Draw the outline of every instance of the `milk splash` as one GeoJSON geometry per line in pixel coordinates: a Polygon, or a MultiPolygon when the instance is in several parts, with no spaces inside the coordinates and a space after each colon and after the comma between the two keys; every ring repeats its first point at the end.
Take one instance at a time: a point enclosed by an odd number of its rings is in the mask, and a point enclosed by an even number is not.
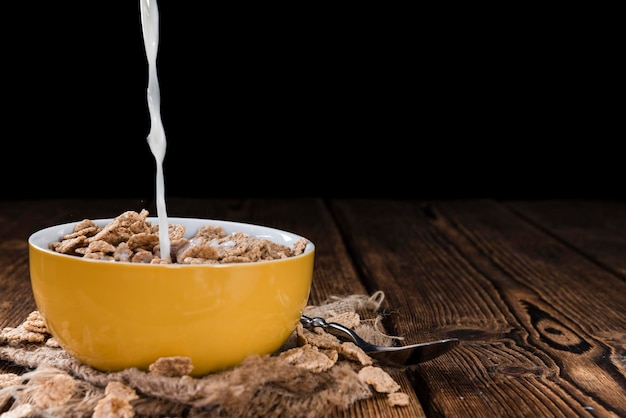
{"type": "Polygon", "coordinates": [[[160,254],[162,259],[170,261],[170,246],[165,199],[163,168],[163,163],[166,147],[166,140],[160,113],[160,91],[157,74],[156,60],[157,56],[159,36],[159,14],[156,0],[140,0],[142,30],[149,69],[149,76],[147,92],[147,99],[151,122],[151,127],[147,140],[151,151],[156,161],[156,199],[159,230],[160,254]]]}

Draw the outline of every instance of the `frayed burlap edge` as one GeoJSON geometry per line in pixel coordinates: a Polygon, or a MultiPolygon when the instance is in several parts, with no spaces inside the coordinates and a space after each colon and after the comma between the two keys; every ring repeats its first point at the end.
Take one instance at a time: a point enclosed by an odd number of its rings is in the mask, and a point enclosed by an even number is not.
{"type": "MultiPolygon", "coordinates": [[[[54,340],[41,327],[41,318],[36,318],[15,328],[5,328],[0,334],[0,359],[28,370],[20,375],[10,373],[0,374],[0,411],[5,411],[1,418],[14,418],[46,416],[125,417],[141,416],[194,417],[314,417],[323,416],[334,410],[345,410],[356,402],[372,397],[377,392],[386,392],[390,395],[403,395],[398,385],[391,381],[390,389],[381,389],[365,377],[365,368],[376,368],[384,379],[391,379],[383,370],[350,356],[343,356],[324,348],[313,347],[315,351],[334,359],[333,365],[321,371],[307,363],[292,363],[282,354],[305,344],[295,333],[279,351],[270,356],[250,356],[237,367],[198,378],[187,376],[166,376],[131,368],[116,372],[102,372],[85,365],[54,344],[54,340]],[[21,339],[15,337],[19,330],[23,332],[21,339]],[[115,384],[124,388],[122,396],[115,384]]],[[[390,345],[393,337],[386,336],[380,325],[380,309],[385,296],[381,291],[371,296],[359,295],[332,298],[319,306],[307,306],[303,314],[341,321],[342,315],[357,313],[358,324],[344,324],[355,329],[366,339],[380,345],[390,345]]],[[[407,404],[401,400],[391,406],[407,404]]]]}

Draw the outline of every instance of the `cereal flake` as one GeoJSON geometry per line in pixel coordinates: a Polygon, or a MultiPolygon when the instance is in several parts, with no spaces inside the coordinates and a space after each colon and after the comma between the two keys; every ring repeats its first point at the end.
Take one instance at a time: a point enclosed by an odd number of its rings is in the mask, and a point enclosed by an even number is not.
{"type": "Polygon", "coordinates": [[[212,264],[241,263],[280,259],[302,254],[308,242],[303,238],[299,239],[292,248],[269,240],[250,236],[241,232],[237,232],[227,235],[221,226],[206,225],[199,228],[195,235],[189,239],[184,237],[185,227],[179,224],[168,224],[168,232],[171,242],[171,260],[162,258],[160,253],[159,238],[159,227],[147,221],[148,211],[144,209],[139,213],[127,210],[103,227],[98,227],[93,221],[86,219],[76,225],[73,232],[64,236],[60,240],[49,245],[50,250],[70,255],[99,260],[140,263],[163,264],[175,263],[184,264],[212,264]]]}
{"type": "Polygon", "coordinates": [[[396,392],[392,393],[387,394],[387,402],[391,407],[400,406],[407,406],[409,403],[410,399],[408,395],[408,394],[401,392],[396,392]]]}
{"type": "Polygon", "coordinates": [[[290,364],[297,367],[301,367],[316,372],[321,372],[329,369],[338,361],[338,353],[334,350],[321,350],[317,347],[307,344],[302,346],[293,348],[280,353],[278,357],[285,360],[290,364]]]}
{"type": "Polygon", "coordinates": [[[57,374],[43,381],[37,388],[33,396],[33,400],[38,407],[45,408],[64,405],[72,396],[76,387],[76,383],[73,378],[66,374],[57,374]]]}
{"type": "Polygon", "coordinates": [[[392,393],[396,392],[400,389],[400,385],[385,371],[382,368],[373,366],[365,366],[357,373],[360,380],[372,386],[378,393],[392,393]]]}
{"type": "Polygon", "coordinates": [[[148,367],[150,374],[173,377],[179,377],[190,374],[193,369],[193,365],[189,357],[181,356],[173,356],[169,357],[163,357],[158,359],[148,367]]]}

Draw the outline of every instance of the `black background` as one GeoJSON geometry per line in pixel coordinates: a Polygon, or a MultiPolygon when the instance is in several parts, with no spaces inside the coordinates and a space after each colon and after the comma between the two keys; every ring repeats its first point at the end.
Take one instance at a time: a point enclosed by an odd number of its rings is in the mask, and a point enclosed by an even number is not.
{"type": "MultiPolygon", "coordinates": [[[[230,10],[181,2],[159,2],[160,18],[159,78],[162,102],[161,110],[168,146],[164,165],[167,196],[214,197],[284,197],[293,196],[458,198],[471,197],[520,198],[623,198],[624,164],[622,116],[619,105],[623,100],[618,56],[610,45],[612,29],[552,15],[503,11],[486,17],[455,11],[359,9],[265,9],[236,5],[230,10]]],[[[147,69],[138,2],[103,2],[17,4],[3,14],[3,142],[1,162],[3,198],[78,197],[153,197],[156,166],[146,141],[150,126],[146,101],[147,69]]]]}

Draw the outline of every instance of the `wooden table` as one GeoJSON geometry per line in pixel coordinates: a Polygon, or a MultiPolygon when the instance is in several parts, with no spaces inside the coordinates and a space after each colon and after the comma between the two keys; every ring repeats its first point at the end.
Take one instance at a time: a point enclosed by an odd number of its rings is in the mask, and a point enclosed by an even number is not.
{"type": "MultiPolygon", "coordinates": [[[[377,199],[173,199],[168,199],[168,215],[215,218],[257,223],[292,231],[313,240],[317,248],[310,304],[320,304],[332,295],[369,294],[384,290],[387,332],[405,337],[406,342],[422,342],[430,338],[459,337],[462,343],[450,353],[393,375],[411,399],[409,406],[390,408],[380,396],[356,403],[350,410],[333,415],[349,417],[528,417],[563,416],[626,417],[626,202],[605,200],[560,200],[502,201],[480,199],[426,201],[377,199]]],[[[114,217],[124,211],[146,208],[155,216],[154,203],[131,199],[97,200],[0,200],[0,327],[19,325],[35,307],[29,281],[27,239],[31,233],[45,226],[88,218],[114,217]]],[[[12,366],[0,363],[0,371],[11,371],[12,366]]]]}

